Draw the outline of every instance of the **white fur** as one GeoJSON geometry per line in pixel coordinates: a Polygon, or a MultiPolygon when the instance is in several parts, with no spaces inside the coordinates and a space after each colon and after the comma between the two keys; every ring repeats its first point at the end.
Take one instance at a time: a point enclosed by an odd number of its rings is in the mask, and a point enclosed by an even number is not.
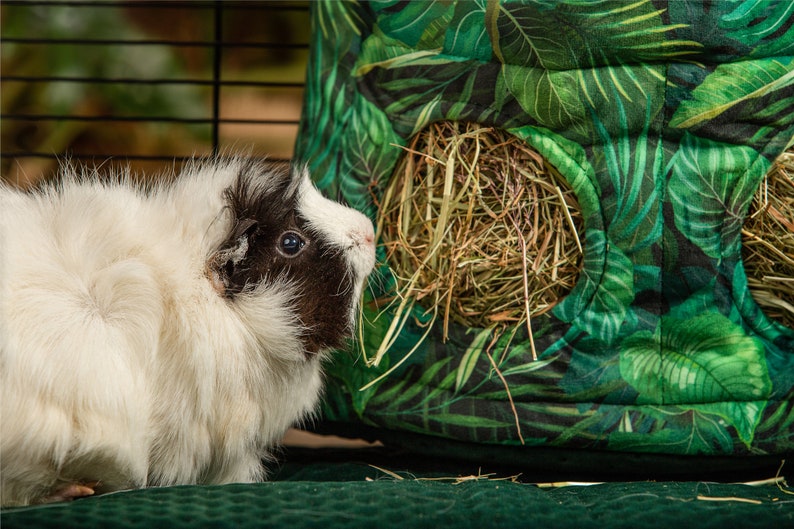
{"type": "MultiPolygon", "coordinates": [[[[62,484],[97,479],[105,490],[176,484],[246,482],[264,479],[261,461],[287,428],[313,410],[321,388],[320,357],[307,357],[300,348],[298,317],[289,307],[294,295],[287,283],[262,283],[231,303],[216,292],[205,274],[206,261],[230,228],[221,192],[235,179],[240,161],[192,168],[173,184],[145,193],[125,184],[102,184],[68,175],[61,184],[39,193],[23,193],[0,185],[0,492],[2,506],[42,501],[62,484]]],[[[360,213],[323,198],[306,178],[301,184],[301,211],[323,235],[345,250],[358,293],[374,262],[373,224],[360,213]]]]}

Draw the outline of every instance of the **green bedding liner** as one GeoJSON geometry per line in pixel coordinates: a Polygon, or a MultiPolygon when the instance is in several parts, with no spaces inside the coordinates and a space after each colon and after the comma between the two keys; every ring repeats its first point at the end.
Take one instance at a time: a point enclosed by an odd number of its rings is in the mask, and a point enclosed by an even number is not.
{"type": "Polygon", "coordinates": [[[475,528],[496,527],[589,528],[686,527],[719,528],[732,527],[757,528],[784,527],[793,521],[791,506],[780,502],[778,489],[698,483],[620,483],[544,491],[533,486],[493,481],[471,482],[453,486],[447,483],[405,480],[374,484],[365,482],[288,482],[208,487],[174,487],[162,490],[150,489],[82,500],[73,504],[4,513],[2,520],[4,528],[104,528],[108,527],[190,529],[202,527],[222,528],[309,527],[341,529],[347,527],[437,527],[475,528]],[[742,498],[726,501],[698,500],[698,495],[713,498],[742,498]]]}
{"type": "MultiPolygon", "coordinates": [[[[171,529],[280,527],[355,528],[359,527],[466,528],[504,527],[563,528],[711,527],[721,529],[729,527],[788,527],[794,520],[794,499],[774,485],[719,484],[701,481],[681,482],[655,482],[635,481],[548,489],[511,481],[512,473],[502,473],[477,480],[438,479],[465,475],[461,466],[445,469],[438,461],[424,462],[414,459],[397,462],[390,454],[371,459],[359,452],[301,458],[294,453],[272,482],[199,487],[186,486],[130,491],[77,500],[71,503],[4,510],[0,516],[3,529],[30,528],[166,528],[171,529]],[[400,480],[378,468],[393,472],[400,480]]],[[[465,469],[478,476],[477,467],[465,469]]],[[[483,474],[490,472],[490,466],[481,469],[483,474]]]]}
{"type": "MultiPolygon", "coordinates": [[[[794,3],[788,1],[550,1],[477,0],[457,2],[312,2],[313,29],[304,109],[295,158],[308,162],[320,187],[377,218],[376,206],[411,136],[438,120],[469,121],[503,129],[527,142],[557,168],[575,192],[584,218],[584,266],[575,288],[549,314],[531,320],[539,358],[533,361],[525,328],[505,333],[490,350],[490,331],[455,324],[446,343],[437,327],[423,340],[424,309],[417,308],[380,364],[368,366],[394,316],[365,303],[363,339],[328,365],[328,388],[322,414],[329,423],[366,425],[476,443],[598,449],[696,455],[782,454],[794,450],[794,331],[768,319],[751,297],[741,255],[741,228],[752,197],[775,158],[790,144],[794,135],[794,3]]],[[[392,294],[395,285],[385,264],[369,284],[371,298],[392,294]]]]}

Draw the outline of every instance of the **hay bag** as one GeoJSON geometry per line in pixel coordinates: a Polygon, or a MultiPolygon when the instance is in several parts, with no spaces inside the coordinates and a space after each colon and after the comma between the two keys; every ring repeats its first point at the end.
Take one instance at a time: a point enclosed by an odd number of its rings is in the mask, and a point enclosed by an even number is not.
{"type": "Polygon", "coordinates": [[[604,2],[597,8],[575,1],[532,3],[505,1],[487,2],[319,2],[312,5],[313,28],[304,110],[294,158],[309,165],[319,187],[367,213],[380,226],[379,269],[369,282],[356,341],[328,364],[323,428],[353,431],[357,425],[378,428],[386,440],[391,432],[419,434],[429,443],[450,440],[498,447],[510,445],[691,455],[779,454],[794,450],[794,332],[782,309],[789,301],[778,295],[790,274],[777,253],[752,263],[763,249],[791,255],[784,241],[767,243],[754,224],[784,226],[789,216],[782,204],[752,202],[766,175],[794,138],[794,7],[790,2],[718,3],[701,0],[604,2]],[[470,158],[514,140],[526,152],[500,185],[470,158]],[[526,200],[532,187],[545,209],[531,206],[514,214],[511,199],[526,200]],[[457,123],[457,139],[438,145],[448,123],[457,123]],[[476,198],[489,189],[502,189],[495,206],[476,198]],[[758,292],[763,283],[776,298],[758,292]],[[536,171],[536,181],[517,170],[536,171]],[[561,240],[557,231],[576,227],[561,240]],[[509,230],[516,220],[527,228],[509,230]]]}

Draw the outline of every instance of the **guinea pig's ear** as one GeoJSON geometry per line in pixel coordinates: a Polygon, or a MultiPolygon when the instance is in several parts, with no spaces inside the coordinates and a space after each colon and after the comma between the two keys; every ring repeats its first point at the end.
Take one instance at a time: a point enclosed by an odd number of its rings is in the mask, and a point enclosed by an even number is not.
{"type": "Polygon", "coordinates": [[[231,246],[227,248],[226,252],[227,262],[223,265],[227,267],[229,277],[231,277],[238,263],[245,259],[249,253],[251,238],[258,226],[258,221],[251,219],[241,219],[237,224],[231,238],[231,246]]]}
{"type": "Polygon", "coordinates": [[[244,234],[248,239],[255,231],[258,226],[258,222],[256,220],[248,218],[239,220],[236,226],[233,234],[232,239],[239,240],[244,234]]]}
{"type": "Polygon", "coordinates": [[[251,238],[258,227],[258,222],[253,219],[241,219],[237,223],[226,243],[208,259],[206,273],[216,291],[221,295],[228,296],[240,291],[243,285],[234,285],[233,280],[238,264],[246,258],[250,249],[251,238]]]}

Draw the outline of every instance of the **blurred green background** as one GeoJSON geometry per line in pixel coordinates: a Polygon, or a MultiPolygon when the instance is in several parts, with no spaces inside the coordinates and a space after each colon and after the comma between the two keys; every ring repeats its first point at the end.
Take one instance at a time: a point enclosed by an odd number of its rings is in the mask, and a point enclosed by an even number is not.
{"type": "Polygon", "coordinates": [[[173,171],[175,159],[212,153],[214,40],[220,28],[222,47],[219,74],[222,82],[217,105],[219,119],[246,123],[220,123],[217,142],[221,151],[240,150],[279,159],[291,158],[301,106],[310,28],[307,2],[195,2],[187,1],[165,2],[129,1],[107,2],[19,2],[6,0],[0,4],[0,141],[3,178],[23,187],[52,176],[60,161],[70,156],[77,162],[106,167],[128,163],[135,172],[159,173],[173,171]]]}

